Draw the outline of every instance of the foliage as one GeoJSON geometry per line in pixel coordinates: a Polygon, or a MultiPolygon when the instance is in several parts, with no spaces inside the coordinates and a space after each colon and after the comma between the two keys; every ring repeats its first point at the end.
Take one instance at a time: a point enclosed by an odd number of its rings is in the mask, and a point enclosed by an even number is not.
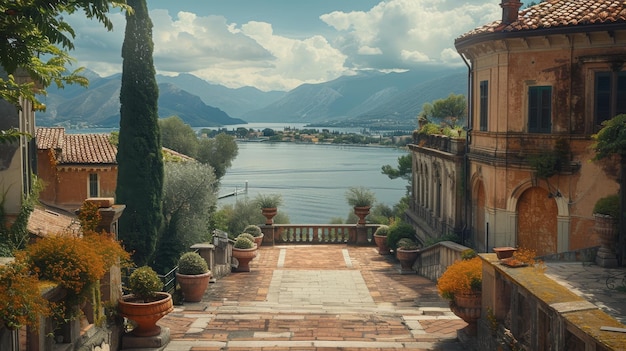
{"type": "Polygon", "coordinates": [[[123,63],[120,96],[120,119],[119,142],[117,157],[118,169],[116,196],[117,201],[127,206],[119,221],[120,238],[133,254],[133,259],[138,266],[144,265],[149,261],[155,250],[158,233],[162,225],[163,161],[158,123],[158,89],[153,61],[152,25],[145,0],[128,0],[128,4],[134,9],[134,14],[127,13],[125,35],[122,48],[123,63]]]}
{"type": "Polygon", "coordinates": [[[281,205],[282,203],[282,196],[279,194],[264,194],[260,193],[255,197],[254,201],[257,206],[261,208],[275,208],[281,205]]]}
{"type": "Polygon", "coordinates": [[[401,178],[406,180],[410,182],[412,175],[412,154],[408,152],[408,154],[398,157],[398,164],[397,168],[394,168],[390,165],[382,165],[382,173],[387,175],[391,179],[401,178]]]}
{"type": "Polygon", "coordinates": [[[171,149],[188,156],[195,158],[197,154],[199,143],[197,136],[194,130],[180,118],[177,116],[173,116],[157,120],[161,131],[161,142],[164,147],[171,149]]]}
{"type": "Polygon", "coordinates": [[[381,203],[379,203],[372,208],[368,217],[370,223],[385,224],[389,224],[391,219],[397,216],[397,215],[393,208],[381,203]]]}
{"type": "Polygon", "coordinates": [[[536,251],[531,249],[523,248],[519,247],[513,254],[512,259],[528,265],[532,267],[538,266],[536,267],[542,270],[546,268],[541,260],[536,260],[536,251]]]}
{"type": "Polygon", "coordinates": [[[33,138],[30,134],[21,132],[17,129],[15,128],[11,128],[7,130],[0,130],[0,144],[9,143],[15,143],[19,141],[22,136],[29,138],[33,138]]]}
{"type": "Polygon", "coordinates": [[[254,242],[254,240],[255,240],[253,235],[248,233],[242,233],[238,235],[237,238],[242,237],[254,242]]]}
{"type": "Polygon", "coordinates": [[[215,175],[218,180],[222,178],[226,173],[227,169],[231,167],[233,161],[236,157],[238,153],[238,147],[234,138],[226,133],[220,133],[215,138],[207,139],[200,139],[196,159],[200,162],[212,166],[214,170],[215,175]]]}
{"type": "Polygon", "coordinates": [[[357,207],[362,207],[371,206],[375,203],[376,199],[375,198],[375,194],[370,190],[362,186],[358,187],[351,187],[346,191],[345,196],[347,201],[350,206],[357,207]]]}
{"type": "Polygon", "coordinates": [[[599,199],[595,204],[593,210],[593,214],[600,214],[610,216],[614,218],[619,218],[620,211],[619,194],[611,194],[613,195],[606,196],[599,199]]]}
{"type": "Polygon", "coordinates": [[[259,226],[251,224],[251,225],[246,226],[243,231],[243,233],[248,233],[250,234],[254,237],[259,237],[263,235],[261,228],[259,226]]]}
{"type": "Polygon", "coordinates": [[[592,136],[593,140],[595,141],[593,146],[596,152],[596,154],[593,160],[600,160],[615,154],[625,157],[626,155],[626,114],[621,114],[603,122],[600,131],[592,136]]]}
{"type": "Polygon", "coordinates": [[[134,270],[129,277],[128,283],[130,291],[134,296],[141,299],[145,302],[147,302],[157,294],[154,293],[161,291],[163,287],[163,284],[156,272],[150,266],[143,266],[134,270]]]}
{"type": "MultiPolygon", "coordinates": [[[[257,205],[254,201],[245,197],[239,199],[233,204],[225,204],[215,213],[214,217],[216,221],[215,229],[219,229],[229,233],[229,236],[234,239],[237,234],[243,232],[246,226],[252,223],[265,223],[265,218],[262,214],[257,205]]],[[[289,223],[289,219],[287,215],[281,211],[274,218],[274,223],[284,224],[289,223]]]]}
{"type": "Polygon", "coordinates": [[[438,280],[437,285],[438,291],[441,296],[446,299],[452,300],[455,294],[470,294],[480,292],[482,288],[482,262],[479,256],[468,260],[459,260],[449,266],[438,280]]]}
{"type": "Polygon", "coordinates": [[[409,238],[400,238],[397,243],[397,247],[398,249],[409,250],[415,250],[419,249],[419,245],[416,241],[409,238]]]}
{"type": "Polygon", "coordinates": [[[31,191],[22,201],[20,211],[17,216],[12,225],[9,226],[4,210],[4,205],[5,197],[3,195],[0,201],[0,251],[3,251],[3,255],[12,256],[12,251],[22,249],[26,246],[29,236],[27,226],[30,216],[38,202],[38,198],[39,194],[43,188],[43,182],[34,175],[31,175],[31,182],[32,184],[31,191]]]}
{"type": "Polygon", "coordinates": [[[464,95],[460,94],[456,95],[451,93],[446,99],[439,99],[432,102],[423,104],[422,111],[417,118],[424,121],[437,119],[442,120],[448,118],[462,119],[467,117],[467,102],[464,95]]]}
{"type": "Polygon", "coordinates": [[[387,236],[389,232],[389,226],[387,225],[380,225],[376,230],[374,233],[374,235],[383,236],[387,236]]]}
{"type": "Polygon", "coordinates": [[[84,201],[79,211],[78,216],[79,221],[81,225],[82,231],[95,231],[97,227],[101,220],[101,216],[99,210],[99,208],[97,204],[93,202],[84,201]]]}
{"type": "Polygon", "coordinates": [[[245,237],[238,236],[234,243],[233,247],[239,249],[250,249],[254,247],[254,242],[245,237]]]}
{"type": "Polygon", "coordinates": [[[151,261],[151,267],[158,272],[164,273],[174,268],[178,259],[191,245],[209,240],[211,220],[217,201],[217,181],[210,166],[195,162],[165,162],[164,167],[163,202],[163,230],[158,234],[155,253],[151,261]]]}
{"type": "Polygon", "coordinates": [[[0,5],[0,11],[3,15],[0,24],[0,30],[4,38],[0,43],[0,63],[3,69],[8,75],[0,79],[0,97],[18,107],[20,97],[33,102],[36,108],[42,107],[34,94],[45,94],[45,89],[53,83],[62,88],[66,84],[74,84],[87,85],[87,78],[80,76],[82,67],[70,73],[66,68],[74,61],[65,50],[72,50],[74,46],[72,41],[75,36],[74,29],[64,19],[63,14],[70,14],[82,10],[88,19],[97,19],[109,31],[114,27],[107,16],[110,6],[128,9],[123,0],[64,0],[44,2],[29,0],[27,1],[3,1],[0,5]],[[39,84],[37,88],[33,82],[23,83],[15,79],[16,72],[21,75],[26,74],[39,84]]]}
{"type": "Polygon", "coordinates": [[[0,267],[0,297],[0,322],[2,322],[10,329],[17,329],[23,326],[38,327],[41,316],[48,316],[52,313],[48,301],[43,297],[39,288],[40,283],[36,275],[32,274],[28,265],[25,261],[23,255],[17,255],[19,256],[15,261],[0,267]]]}
{"type": "Polygon", "coordinates": [[[387,238],[387,246],[392,250],[396,250],[398,241],[403,238],[407,238],[412,240],[416,240],[415,229],[411,225],[403,221],[396,219],[389,227],[387,238]]]}
{"type": "Polygon", "coordinates": [[[425,124],[418,130],[418,134],[425,135],[437,134],[441,134],[442,132],[442,128],[437,124],[432,122],[428,122],[430,123],[425,124]]]}
{"type": "Polygon", "coordinates": [[[185,252],[180,258],[178,262],[178,273],[186,275],[197,275],[207,273],[209,270],[208,265],[205,259],[200,256],[197,252],[185,252]]]}
{"type": "Polygon", "coordinates": [[[477,254],[475,250],[471,249],[467,249],[461,252],[461,256],[462,260],[468,260],[477,257],[477,254]]]}

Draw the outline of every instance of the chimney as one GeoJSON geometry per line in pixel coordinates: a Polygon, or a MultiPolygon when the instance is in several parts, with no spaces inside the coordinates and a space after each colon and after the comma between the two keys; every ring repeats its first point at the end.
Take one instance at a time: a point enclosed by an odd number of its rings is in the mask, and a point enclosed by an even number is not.
{"type": "Polygon", "coordinates": [[[521,8],[522,4],[519,0],[502,0],[500,5],[502,9],[502,23],[507,24],[513,23],[513,22],[517,21],[519,9],[521,8]]]}

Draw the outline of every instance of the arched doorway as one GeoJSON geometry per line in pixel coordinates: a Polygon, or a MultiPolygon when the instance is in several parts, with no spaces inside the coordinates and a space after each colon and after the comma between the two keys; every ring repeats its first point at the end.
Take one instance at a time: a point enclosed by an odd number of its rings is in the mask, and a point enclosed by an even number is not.
{"type": "Polygon", "coordinates": [[[517,226],[517,232],[518,234],[517,243],[520,247],[535,250],[538,255],[552,254],[557,252],[557,229],[558,225],[557,221],[558,209],[556,202],[553,198],[548,197],[548,192],[544,189],[538,187],[534,187],[524,191],[519,200],[517,206],[518,217],[517,226]]]}

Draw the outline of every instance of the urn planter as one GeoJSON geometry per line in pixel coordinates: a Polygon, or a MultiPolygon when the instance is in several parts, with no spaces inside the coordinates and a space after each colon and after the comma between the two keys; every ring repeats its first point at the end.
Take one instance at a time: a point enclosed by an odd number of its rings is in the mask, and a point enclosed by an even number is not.
{"type": "Polygon", "coordinates": [[[273,217],[275,217],[277,213],[277,208],[275,207],[271,207],[273,208],[262,208],[262,214],[266,219],[265,225],[272,225],[273,223],[273,217]]]}
{"type": "Polygon", "coordinates": [[[257,253],[257,247],[253,247],[255,248],[246,249],[232,248],[232,256],[237,259],[238,265],[235,271],[238,272],[250,272],[250,268],[249,263],[256,257],[257,253]]]}
{"type": "Polygon", "coordinates": [[[477,322],[481,315],[482,293],[473,293],[471,294],[455,294],[453,299],[450,303],[450,308],[453,313],[466,322],[469,325],[464,329],[467,334],[473,336],[477,335],[477,322]]]}
{"type": "Polygon", "coordinates": [[[396,257],[399,261],[401,266],[400,273],[403,274],[410,274],[417,273],[412,268],[419,255],[419,249],[411,250],[399,248],[396,251],[396,257]]]}
{"type": "Polygon", "coordinates": [[[387,244],[387,236],[385,235],[376,235],[376,233],[373,237],[378,249],[378,253],[381,255],[389,255],[390,253],[390,249],[388,245],[387,244]]]}
{"type": "Polygon", "coordinates": [[[200,302],[205,292],[208,287],[211,276],[212,276],[210,271],[202,274],[188,275],[184,274],[176,273],[176,281],[180,286],[183,296],[184,301],[189,302],[200,302]]]}
{"type": "Polygon", "coordinates": [[[366,216],[369,215],[371,206],[356,206],[355,205],[354,210],[355,215],[359,218],[358,223],[360,225],[365,225],[366,223],[366,216]]]}
{"type": "Polygon", "coordinates": [[[173,310],[172,296],[168,293],[162,292],[157,292],[155,297],[146,302],[142,299],[136,297],[132,294],[122,296],[118,302],[118,307],[121,315],[135,322],[138,326],[131,333],[136,336],[145,337],[160,335],[161,327],[156,324],[159,320],[173,310]]]}
{"type": "Polygon", "coordinates": [[[496,254],[498,258],[500,260],[512,257],[515,252],[516,250],[517,252],[517,248],[511,247],[494,247],[493,250],[496,254]]]}
{"type": "Polygon", "coordinates": [[[594,214],[595,222],[594,229],[600,240],[600,247],[598,250],[596,257],[596,263],[602,267],[617,267],[617,258],[615,246],[617,239],[617,219],[613,218],[612,216],[599,214],[594,214]]]}

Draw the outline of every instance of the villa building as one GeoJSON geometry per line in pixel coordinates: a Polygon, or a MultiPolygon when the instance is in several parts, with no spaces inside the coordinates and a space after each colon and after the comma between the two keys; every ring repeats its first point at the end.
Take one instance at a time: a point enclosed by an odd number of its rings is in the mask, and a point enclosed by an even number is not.
{"type": "Polygon", "coordinates": [[[482,26],[460,36],[455,42],[456,48],[468,66],[469,86],[469,103],[468,134],[464,158],[456,158],[456,167],[445,166],[454,154],[433,146],[429,143],[411,145],[413,156],[413,187],[411,216],[424,223],[437,223],[435,235],[461,231],[464,242],[482,252],[488,251],[497,246],[520,246],[536,250],[538,255],[557,254],[596,246],[600,243],[593,229],[592,208],[598,199],[618,191],[617,174],[591,160],[594,156],[592,135],[600,129],[603,121],[626,111],[626,4],[620,0],[550,0],[521,10],[522,3],[516,0],[501,0],[502,19],[482,26]],[[538,167],[548,164],[548,170],[538,167]]]}

